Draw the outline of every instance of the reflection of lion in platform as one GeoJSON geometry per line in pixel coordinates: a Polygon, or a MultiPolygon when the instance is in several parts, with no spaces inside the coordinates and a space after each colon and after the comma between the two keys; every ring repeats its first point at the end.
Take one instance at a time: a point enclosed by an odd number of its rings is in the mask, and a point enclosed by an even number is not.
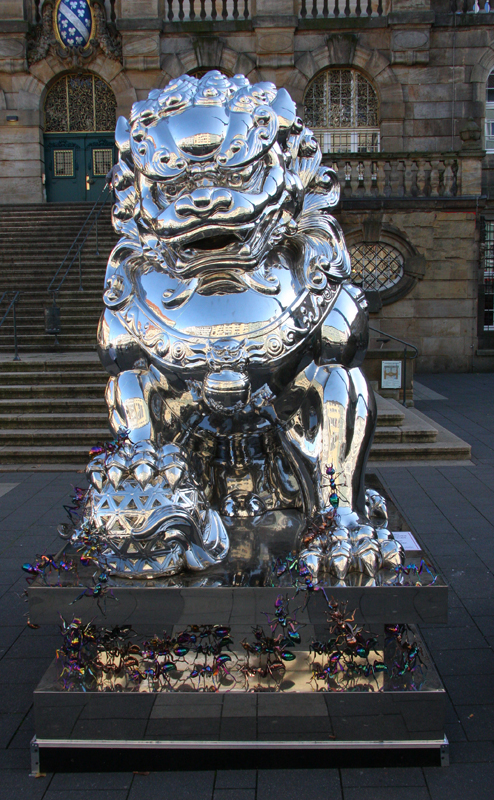
{"type": "Polygon", "coordinates": [[[201,569],[226,557],[228,539],[221,516],[258,516],[269,510],[299,508],[310,518],[335,506],[335,483],[337,495],[336,532],[324,541],[316,539],[304,556],[314,573],[331,564],[341,577],[351,567],[372,572],[400,557],[400,546],[383,530],[378,535],[366,520],[362,477],[375,423],[375,400],[359,367],[367,345],[367,309],[361,291],[349,283],[350,263],[340,227],[329,212],[339,200],[339,186],[334,171],[321,165],[321,151],[311,132],[302,123],[287,92],[268,83],[252,85],[241,75],[231,79],[212,71],[199,80],[185,75],[133,105],[130,123],[120,117],[115,135],[121,156],[112,176],[116,197],[112,221],[122,237],[110,256],[106,278],[105,305],[98,336],[101,359],[111,376],[106,394],[113,431],[128,428],[131,441],[116,453],[91,461],[90,519],[106,530],[104,559],[112,571],[136,576],[173,574],[184,568],[201,569]],[[334,468],[334,480],[325,475],[329,464],[334,468]]]}

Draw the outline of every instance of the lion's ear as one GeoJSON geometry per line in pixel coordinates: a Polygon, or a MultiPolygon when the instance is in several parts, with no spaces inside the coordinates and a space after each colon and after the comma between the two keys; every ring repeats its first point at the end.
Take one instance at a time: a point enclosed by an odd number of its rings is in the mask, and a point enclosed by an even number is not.
{"type": "Polygon", "coordinates": [[[271,104],[272,109],[277,114],[279,129],[278,134],[278,138],[284,145],[296,118],[296,105],[288,93],[285,89],[279,89],[275,98],[271,104]]]}
{"type": "Polygon", "coordinates": [[[117,121],[115,133],[115,141],[120,153],[121,158],[127,160],[131,158],[130,137],[130,128],[128,120],[124,116],[120,116],[117,121]]]}

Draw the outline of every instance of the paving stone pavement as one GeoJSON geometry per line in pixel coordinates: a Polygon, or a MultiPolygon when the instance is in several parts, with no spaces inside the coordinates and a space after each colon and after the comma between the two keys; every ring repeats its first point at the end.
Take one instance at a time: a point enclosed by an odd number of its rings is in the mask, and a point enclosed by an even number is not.
{"type": "Polygon", "coordinates": [[[242,769],[242,755],[231,761],[236,769],[156,772],[147,775],[128,773],[60,772],[37,779],[29,777],[29,743],[34,731],[32,716],[32,692],[52,657],[59,638],[56,627],[45,626],[35,631],[26,626],[27,607],[22,596],[26,583],[19,566],[39,553],[57,549],[56,525],[61,519],[61,506],[69,498],[72,484],[81,484],[82,475],[63,473],[1,473],[0,484],[0,800],[180,800],[338,800],[490,800],[494,795],[494,375],[420,375],[420,383],[432,392],[422,392],[417,408],[472,444],[473,466],[442,466],[380,467],[377,473],[450,585],[448,625],[421,628],[448,692],[449,704],[446,732],[450,741],[451,767],[411,767],[326,769],[321,755],[321,769],[242,769]],[[434,398],[433,392],[446,398],[434,398]]]}

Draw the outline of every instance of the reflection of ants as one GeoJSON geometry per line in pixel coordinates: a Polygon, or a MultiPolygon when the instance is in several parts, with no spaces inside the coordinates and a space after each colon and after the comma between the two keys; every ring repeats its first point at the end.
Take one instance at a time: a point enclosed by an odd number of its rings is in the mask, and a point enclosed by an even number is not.
{"type": "Polygon", "coordinates": [[[76,486],[73,488],[75,493],[72,499],[71,497],[73,505],[62,505],[67,514],[71,523],[74,524],[74,519],[81,518],[81,507],[84,507],[87,494],[87,490],[86,490],[76,486]]]}
{"type": "Polygon", "coordinates": [[[308,520],[306,532],[302,538],[302,544],[304,547],[308,547],[319,537],[328,536],[335,524],[334,517],[337,509],[333,509],[322,514],[318,514],[314,517],[308,520]]]}
{"type": "Polygon", "coordinates": [[[70,559],[62,558],[57,563],[54,556],[48,554],[39,556],[34,564],[26,563],[22,565],[22,569],[30,575],[26,580],[29,585],[39,577],[46,583],[46,576],[50,574],[53,570],[57,571],[59,579],[62,571],[69,571],[74,570],[76,566],[74,562],[70,559]]]}
{"type": "Polygon", "coordinates": [[[83,597],[95,598],[99,609],[103,616],[106,616],[106,601],[108,597],[114,600],[119,600],[114,595],[112,589],[104,585],[108,579],[108,577],[105,573],[101,573],[98,577],[98,581],[95,580],[95,576],[92,577],[94,588],[87,587],[68,605],[73,605],[83,597]],[[104,604],[104,610],[100,604],[100,599],[102,599],[104,604]]]}
{"type": "Polygon", "coordinates": [[[385,625],[385,633],[387,634],[386,643],[387,644],[394,640],[399,650],[400,659],[393,664],[393,674],[401,676],[412,672],[418,667],[421,672],[425,665],[423,661],[420,647],[408,625],[403,624],[385,625]]]}

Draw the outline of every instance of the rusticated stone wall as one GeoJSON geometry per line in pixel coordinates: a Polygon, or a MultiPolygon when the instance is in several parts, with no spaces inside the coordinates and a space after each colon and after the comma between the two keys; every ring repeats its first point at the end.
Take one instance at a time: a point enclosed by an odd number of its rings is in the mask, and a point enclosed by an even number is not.
{"type": "MultiPolygon", "coordinates": [[[[475,207],[471,209],[445,210],[434,208],[422,211],[388,210],[379,215],[373,214],[373,220],[398,230],[425,259],[424,275],[404,298],[383,307],[380,312],[371,315],[371,325],[419,347],[418,371],[440,372],[445,371],[469,371],[474,365],[478,369],[483,369],[483,363],[475,362],[477,337],[478,251],[479,233],[475,207]]],[[[340,221],[344,229],[353,230],[366,215],[358,212],[344,211],[340,214],[340,221]]]]}

